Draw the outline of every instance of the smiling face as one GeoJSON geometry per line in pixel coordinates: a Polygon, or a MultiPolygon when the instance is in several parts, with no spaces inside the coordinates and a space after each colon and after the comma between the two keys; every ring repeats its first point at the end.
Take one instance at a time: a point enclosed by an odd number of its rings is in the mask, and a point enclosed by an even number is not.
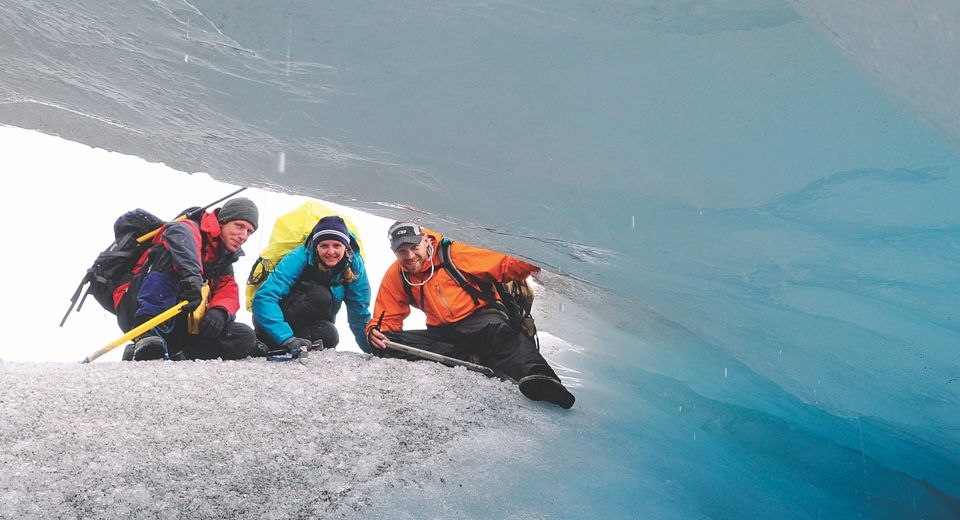
{"type": "Polygon", "coordinates": [[[321,240],[316,247],[316,251],[319,259],[327,268],[332,267],[338,264],[344,256],[346,249],[343,243],[337,240],[321,240]]]}
{"type": "Polygon", "coordinates": [[[221,225],[221,239],[226,250],[231,253],[238,252],[249,237],[255,230],[252,224],[243,220],[233,220],[221,225]]]}
{"type": "Polygon", "coordinates": [[[432,248],[430,238],[425,235],[418,244],[404,244],[395,250],[395,255],[401,266],[404,271],[410,273],[418,273],[429,266],[429,261],[432,254],[432,248]]]}

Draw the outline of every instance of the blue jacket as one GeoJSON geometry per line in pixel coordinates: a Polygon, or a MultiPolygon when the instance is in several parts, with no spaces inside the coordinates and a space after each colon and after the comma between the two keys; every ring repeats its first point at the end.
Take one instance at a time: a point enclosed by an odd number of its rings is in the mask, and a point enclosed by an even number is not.
{"type": "MultiPolygon", "coordinates": [[[[316,269],[316,253],[315,249],[302,244],[285,255],[257,291],[253,299],[252,312],[256,326],[280,344],[294,336],[293,330],[284,319],[280,304],[281,300],[288,294],[305,269],[316,269]]],[[[343,302],[347,303],[348,322],[357,344],[365,352],[372,352],[372,347],[367,342],[364,329],[371,316],[369,309],[371,294],[370,286],[362,257],[356,249],[350,260],[350,265],[357,278],[346,286],[341,281],[342,270],[329,272],[329,288],[333,297],[333,319],[339,311],[343,302]]]]}

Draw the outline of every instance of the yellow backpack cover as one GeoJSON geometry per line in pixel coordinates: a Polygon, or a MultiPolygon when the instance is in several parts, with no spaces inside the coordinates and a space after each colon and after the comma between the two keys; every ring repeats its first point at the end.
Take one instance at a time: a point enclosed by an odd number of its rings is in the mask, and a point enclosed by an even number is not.
{"type": "Polygon", "coordinates": [[[277,218],[268,243],[254,263],[247,280],[246,293],[246,309],[252,312],[252,301],[259,287],[273,271],[275,267],[287,253],[304,242],[309,234],[320,219],[325,216],[335,215],[343,218],[348,228],[353,234],[360,248],[359,253],[363,256],[363,247],[358,230],[350,218],[315,200],[308,200],[293,210],[277,218]]]}

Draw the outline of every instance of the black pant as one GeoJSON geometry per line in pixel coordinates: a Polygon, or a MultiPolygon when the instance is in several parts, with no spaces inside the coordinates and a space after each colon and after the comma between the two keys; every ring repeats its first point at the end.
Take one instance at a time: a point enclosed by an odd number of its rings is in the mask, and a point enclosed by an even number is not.
{"type": "MultiPolygon", "coordinates": [[[[251,356],[256,350],[256,339],[253,329],[244,324],[231,321],[223,329],[217,338],[206,338],[200,335],[188,334],[186,328],[186,315],[183,313],[153,329],[167,342],[168,354],[172,357],[181,352],[186,359],[241,359],[251,356]]],[[[117,309],[118,324],[123,332],[128,332],[145,321],[143,317],[136,317],[138,304],[136,295],[139,288],[136,278],[122,299],[117,309]]]]}
{"type": "MultiPolygon", "coordinates": [[[[430,328],[423,330],[385,332],[386,336],[393,341],[461,360],[469,360],[471,354],[478,354],[481,363],[516,381],[528,375],[539,374],[558,377],[537,349],[531,338],[511,327],[508,320],[502,313],[488,309],[480,311],[454,324],[430,328]]],[[[414,355],[387,348],[374,350],[376,356],[406,359],[422,359],[414,355]]]]}
{"type": "MultiPolygon", "coordinates": [[[[294,284],[289,293],[280,303],[284,319],[291,328],[296,337],[307,339],[313,342],[322,340],[324,348],[332,348],[337,346],[339,342],[339,334],[334,324],[333,307],[333,297],[329,286],[305,276],[294,284]]],[[[269,335],[258,332],[257,336],[260,340],[271,348],[281,347],[269,335]]]]}
{"type": "MultiPolygon", "coordinates": [[[[311,342],[322,341],[324,348],[333,348],[337,346],[339,341],[339,334],[333,322],[322,320],[317,320],[304,326],[294,329],[294,336],[310,340],[311,342]]],[[[268,335],[257,329],[257,338],[272,349],[281,347],[268,335]]]]}
{"type": "Polygon", "coordinates": [[[186,359],[218,359],[231,360],[242,359],[254,355],[256,348],[256,339],[253,329],[246,324],[234,322],[229,322],[224,328],[220,335],[215,338],[204,338],[203,336],[187,334],[184,328],[176,328],[173,335],[167,337],[168,344],[171,348],[171,355],[175,354],[178,346],[186,359]]]}

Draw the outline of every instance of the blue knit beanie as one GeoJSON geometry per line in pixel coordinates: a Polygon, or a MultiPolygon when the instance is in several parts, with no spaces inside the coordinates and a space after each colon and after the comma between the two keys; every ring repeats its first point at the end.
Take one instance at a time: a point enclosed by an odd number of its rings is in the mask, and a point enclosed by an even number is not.
{"type": "Polygon", "coordinates": [[[350,238],[348,229],[344,221],[341,217],[335,215],[322,217],[312,230],[310,242],[313,249],[320,241],[327,240],[335,240],[343,243],[345,247],[350,248],[350,238]]]}

